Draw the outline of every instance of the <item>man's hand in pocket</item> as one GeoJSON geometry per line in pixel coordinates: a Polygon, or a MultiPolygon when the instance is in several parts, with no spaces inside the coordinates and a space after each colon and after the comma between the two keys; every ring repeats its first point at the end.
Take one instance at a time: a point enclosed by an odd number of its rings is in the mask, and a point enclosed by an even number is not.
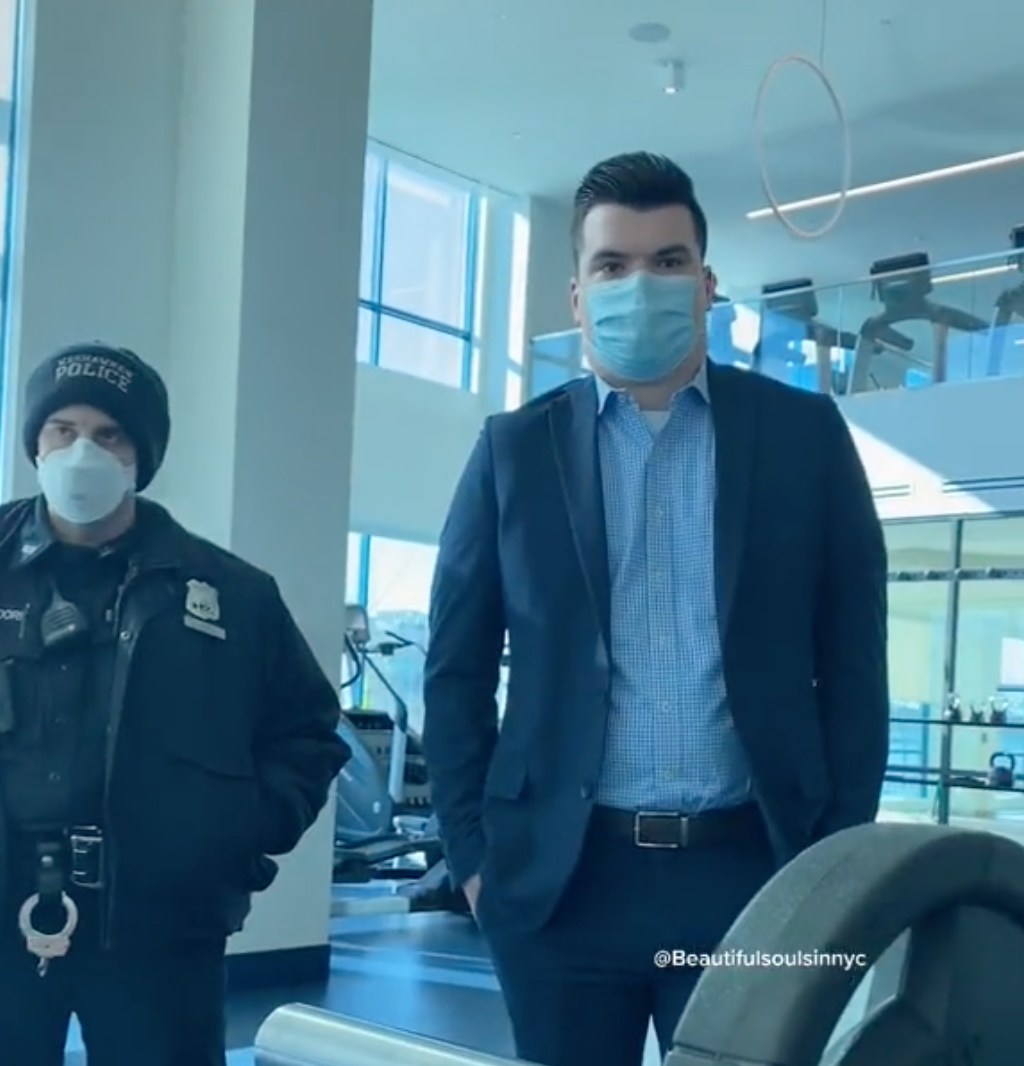
{"type": "Polygon", "coordinates": [[[481,885],[481,879],[479,874],[475,874],[462,886],[462,890],[475,920],[477,916],[477,906],[481,885]]]}

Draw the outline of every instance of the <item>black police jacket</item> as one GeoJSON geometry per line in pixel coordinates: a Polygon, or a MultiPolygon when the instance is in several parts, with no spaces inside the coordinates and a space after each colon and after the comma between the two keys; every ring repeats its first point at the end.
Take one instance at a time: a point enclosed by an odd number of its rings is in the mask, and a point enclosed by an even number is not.
{"type": "MultiPolygon", "coordinates": [[[[253,894],[269,887],[278,869],[270,857],[291,852],[325,805],[331,784],[351,753],[337,733],[340,709],[337,693],[300,634],[271,576],[186,531],[155,503],[138,500],[138,543],[115,607],[116,645],[111,685],[105,779],[107,883],[103,910],[105,940],[148,935],[158,940],[229,935],[242,927],[253,894]]],[[[0,658],[15,654],[10,641],[37,622],[44,605],[33,585],[32,558],[47,546],[39,531],[35,499],[0,506],[0,605],[29,605],[17,625],[0,618],[0,658]]],[[[6,817],[0,809],[0,899],[8,881],[9,850],[6,817]]]]}

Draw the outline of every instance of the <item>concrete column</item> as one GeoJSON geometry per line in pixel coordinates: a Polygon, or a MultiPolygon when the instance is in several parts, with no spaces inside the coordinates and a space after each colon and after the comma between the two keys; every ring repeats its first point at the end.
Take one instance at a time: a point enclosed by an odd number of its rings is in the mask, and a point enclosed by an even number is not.
{"type": "MultiPolygon", "coordinates": [[[[304,0],[300,5],[271,0],[234,0],[228,5],[186,0],[170,332],[169,382],[177,413],[169,463],[161,493],[182,521],[273,573],[326,670],[336,677],[341,663],[355,382],[355,341],[373,0],[304,0]]],[[[334,823],[333,802],[282,870],[278,885],[257,900],[253,918],[231,948],[240,953],[320,948],[327,943],[334,823]]]]}

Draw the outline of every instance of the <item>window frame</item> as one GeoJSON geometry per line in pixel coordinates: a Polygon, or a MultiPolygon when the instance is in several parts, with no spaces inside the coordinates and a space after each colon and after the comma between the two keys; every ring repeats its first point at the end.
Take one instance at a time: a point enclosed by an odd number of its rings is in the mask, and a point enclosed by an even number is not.
{"type": "MultiPolygon", "coordinates": [[[[371,146],[367,152],[377,160],[378,165],[373,188],[366,188],[364,192],[364,212],[373,211],[369,296],[359,295],[359,308],[370,314],[367,365],[380,367],[380,349],[381,325],[384,318],[391,318],[415,327],[448,336],[461,342],[462,354],[458,388],[464,391],[473,391],[477,343],[475,334],[479,297],[480,240],[484,199],[481,191],[452,179],[447,182],[467,196],[465,242],[462,255],[463,277],[463,309],[462,324],[456,326],[412,313],[385,303],[382,298],[388,201],[388,173],[393,162],[389,154],[371,146]]],[[[400,164],[407,169],[417,170],[403,159],[400,164]]],[[[436,383],[448,385],[433,378],[423,377],[436,383]]]]}

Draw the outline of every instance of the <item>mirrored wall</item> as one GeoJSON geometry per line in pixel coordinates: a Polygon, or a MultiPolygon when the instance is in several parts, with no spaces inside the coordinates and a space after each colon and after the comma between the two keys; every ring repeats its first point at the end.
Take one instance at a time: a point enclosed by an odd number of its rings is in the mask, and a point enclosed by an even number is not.
{"type": "Polygon", "coordinates": [[[890,757],[883,806],[889,816],[932,817],[940,821],[995,823],[1010,830],[1016,822],[1024,835],[1024,514],[955,520],[932,520],[886,524],[889,559],[889,654],[891,705],[890,757]]]}

